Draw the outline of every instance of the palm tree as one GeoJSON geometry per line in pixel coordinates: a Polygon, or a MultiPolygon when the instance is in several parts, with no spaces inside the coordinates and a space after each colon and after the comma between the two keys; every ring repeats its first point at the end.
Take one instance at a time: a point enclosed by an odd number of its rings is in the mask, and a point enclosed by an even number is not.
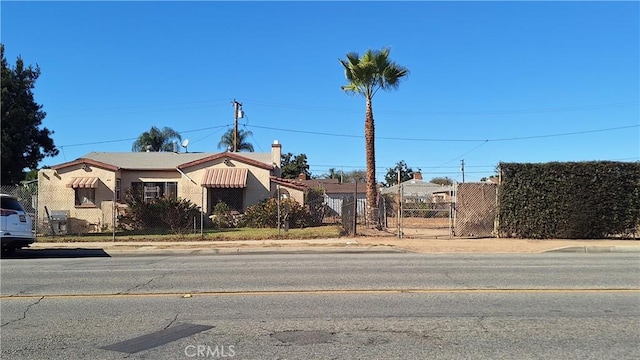
{"type": "Polygon", "coordinates": [[[369,224],[378,224],[376,210],[377,188],[375,176],[375,131],[372,107],[372,99],[378,90],[390,90],[398,88],[400,80],[408,74],[408,69],[393,62],[389,58],[389,49],[384,48],[380,50],[367,50],[361,57],[353,52],[346,54],[346,59],[338,59],[344,68],[345,74],[348,84],[341,87],[344,92],[361,95],[366,99],[365,130],[366,168],[366,194],[367,212],[366,216],[369,224]]]}
{"type": "Polygon", "coordinates": [[[166,127],[159,129],[154,126],[149,131],[141,134],[132,146],[132,151],[137,152],[150,150],[154,152],[165,151],[173,151],[173,140],[181,141],[182,139],[181,135],[173,129],[166,127]]]}
{"type": "MultiPolygon", "coordinates": [[[[252,144],[247,141],[248,137],[253,135],[251,131],[246,131],[241,129],[238,131],[237,142],[237,151],[243,151],[254,152],[254,148],[252,144]]],[[[234,149],[234,129],[231,129],[223,135],[220,140],[218,144],[218,149],[222,148],[227,149],[234,149]]]]}

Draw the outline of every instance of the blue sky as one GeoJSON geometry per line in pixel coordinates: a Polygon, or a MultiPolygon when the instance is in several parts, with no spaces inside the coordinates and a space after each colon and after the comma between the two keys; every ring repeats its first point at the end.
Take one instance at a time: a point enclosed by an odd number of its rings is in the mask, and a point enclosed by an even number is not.
{"type": "Polygon", "coordinates": [[[42,125],[54,131],[53,139],[61,154],[54,158],[46,158],[40,165],[53,165],[73,160],[91,152],[128,152],[137,136],[155,126],[173,128],[190,140],[189,152],[215,152],[222,133],[233,127],[233,99],[242,103],[246,117],[239,122],[241,129],[250,130],[255,151],[267,152],[276,138],[287,152],[307,155],[312,175],[326,174],[329,168],[347,171],[365,169],[364,138],[364,98],[347,95],[340,88],[346,81],[338,59],[353,51],[361,53],[368,49],[391,48],[391,58],[411,71],[397,91],[378,93],[373,100],[376,129],[377,179],[402,159],[414,170],[421,169],[426,179],[443,175],[461,181],[460,161],[464,159],[466,182],[492,175],[498,162],[530,162],[603,160],[640,161],[640,3],[636,2],[170,2],[1,2],[1,38],[10,65],[19,54],[27,64],[39,64],[42,74],[33,93],[48,115],[42,125]]]}

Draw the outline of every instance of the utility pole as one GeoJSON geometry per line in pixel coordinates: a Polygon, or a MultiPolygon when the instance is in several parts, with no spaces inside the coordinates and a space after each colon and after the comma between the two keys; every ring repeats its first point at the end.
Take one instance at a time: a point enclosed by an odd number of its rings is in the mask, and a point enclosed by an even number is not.
{"type": "Polygon", "coordinates": [[[464,159],[461,160],[461,165],[462,179],[462,183],[466,182],[465,181],[464,168],[465,163],[464,165],[464,159]]]}
{"type": "Polygon", "coordinates": [[[242,104],[237,101],[234,98],[233,102],[234,108],[234,137],[233,152],[237,152],[238,150],[238,119],[243,117],[242,110],[242,104]]]}

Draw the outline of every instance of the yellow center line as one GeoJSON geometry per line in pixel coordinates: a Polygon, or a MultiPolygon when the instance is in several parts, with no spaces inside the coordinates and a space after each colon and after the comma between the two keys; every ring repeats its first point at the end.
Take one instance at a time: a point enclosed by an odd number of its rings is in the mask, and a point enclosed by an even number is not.
{"type": "Polygon", "coordinates": [[[640,288],[585,288],[567,289],[559,288],[537,289],[481,289],[369,289],[321,290],[298,290],[266,291],[215,291],[193,292],[169,292],[147,293],[118,293],[112,294],[106,293],[88,294],[36,294],[6,295],[0,296],[0,300],[21,300],[42,298],[47,299],[103,298],[124,298],[147,297],[185,297],[208,296],[264,296],[287,295],[348,295],[352,294],[369,295],[402,294],[520,294],[527,293],[531,294],[560,293],[640,293],[640,288]]]}

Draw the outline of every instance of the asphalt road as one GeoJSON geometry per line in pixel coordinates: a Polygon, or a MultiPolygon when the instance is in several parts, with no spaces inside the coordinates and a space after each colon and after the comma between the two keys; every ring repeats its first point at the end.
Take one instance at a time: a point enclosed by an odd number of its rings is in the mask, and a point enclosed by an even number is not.
{"type": "Polygon", "coordinates": [[[640,359],[640,256],[636,254],[439,255],[395,254],[332,254],[286,255],[257,255],[57,258],[53,259],[3,259],[0,263],[1,359],[161,359],[216,358],[260,359],[543,359],[640,359]]]}

